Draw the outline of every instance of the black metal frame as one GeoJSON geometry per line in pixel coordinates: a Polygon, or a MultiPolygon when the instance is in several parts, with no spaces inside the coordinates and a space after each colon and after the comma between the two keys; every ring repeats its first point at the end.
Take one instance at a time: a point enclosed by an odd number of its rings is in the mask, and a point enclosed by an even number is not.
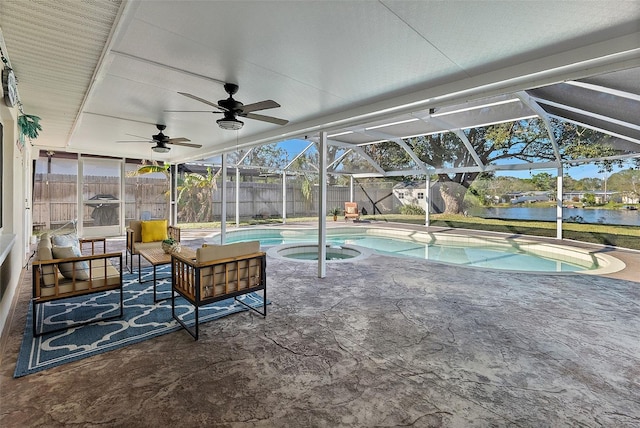
{"type": "MultiPolygon", "coordinates": [[[[134,244],[133,239],[133,230],[126,228],[126,241],[125,260],[125,264],[129,272],[129,273],[133,273],[133,256],[134,258],[133,249],[134,244]]],[[[140,268],[140,255],[138,254],[138,264],[140,268]]]]}
{"type": "MultiPolygon", "coordinates": [[[[141,280],[141,269],[139,264],[138,273],[139,271],[139,283],[141,284],[153,281],[153,295],[154,303],[161,302],[170,299],[170,297],[163,298],[161,299],[157,299],[157,280],[167,279],[171,279],[172,277],[171,275],[158,278],[157,275],[157,267],[160,265],[153,265],[153,280],[149,279],[144,281],[141,280]]],[[[172,264],[170,262],[166,264],[172,264]]]]}
{"type": "MultiPolygon", "coordinates": [[[[195,300],[183,293],[175,287],[172,279],[172,316],[196,341],[199,337],[199,307],[231,298],[264,317],[267,315],[267,298],[266,275],[266,254],[260,255],[261,263],[261,271],[260,284],[257,286],[211,298],[207,298],[201,301],[200,294],[200,274],[199,276],[200,267],[194,267],[195,291],[195,300]],[[175,302],[176,294],[181,296],[195,307],[194,316],[195,314],[195,323],[193,329],[175,315],[175,302]],[[263,308],[262,312],[255,308],[237,299],[238,296],[251,293],[251,292],[263,290],[263,308]]],[[[172,258],[172,278],[174,273],[173,264],[173,255],[172,258]]],[[[206,268],[213,267],[210,265],[206,266],[206,268]]]]}

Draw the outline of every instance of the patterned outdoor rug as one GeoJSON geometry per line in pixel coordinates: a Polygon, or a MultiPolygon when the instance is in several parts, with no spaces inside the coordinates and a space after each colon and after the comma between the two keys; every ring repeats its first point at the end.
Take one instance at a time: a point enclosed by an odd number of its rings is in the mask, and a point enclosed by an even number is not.
{"type": "MultiPolygon", "coordinates": [[[[124,274],[124,316],[42,335],[34,338],[32,332],[32,308],[29,302],[26,326],[15,370],[14,377],[20,377],[121,347],[181,329],[171,314],[171,298],[154,304],[153,299],[153,281],[143,282],[153,278],[152,268],[143,269],[142,284],[138,283],[138,274],[124,274]]],[[[38,331],[49,331],[74,322],[108,317],[119,313],[119,291],[113,290],[108,292],[82,296],[38,305],[36,312],[38,331]]],[[[200,307],[200,323],[249,309],[231,299],[200,307]]],[[[170,297],[171,281],[169,277],[170,265],[158,267],[158,276],[166,278],[158,280],[158,299],[170,297]]],[[[193,325],[194,307],[181,298],[176,297],[176,311],[179,317],[189,325],[193,325]]],[[[253,307],[263,306],[262,296],[255,293],[239,296],[238,299],[253,307]]]]}

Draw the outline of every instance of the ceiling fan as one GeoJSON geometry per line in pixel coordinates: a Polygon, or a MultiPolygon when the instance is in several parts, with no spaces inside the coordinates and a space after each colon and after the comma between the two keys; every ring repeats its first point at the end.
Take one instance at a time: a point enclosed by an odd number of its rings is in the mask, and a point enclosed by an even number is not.
{"type": "Polygon", "coordinates": [[[117,141],[118,143],[145,142],[156,143],[152,148],[152,150],[159,153],[167,153],[170,149],[167,144],[177,145],[195,148],[199,148],[203,147],[199,144],[190,143],[189,139],[182,137],[174,138],[170,138],[162,132],[166,129],[166,125],[156,124],[156,128],[160,131],[158,134],[152,136],[152,140],[145,139],[145,137],[129,134],[128,135],[144,139],[145,140],[117,141]]]}
{"type": "MultiPolygon", "coordinates": [[[[279,125],[286,125],[288,120],[252,113],[256,111],[277,108],[281,105],[272,100],[266,100],[255,103],[245,105],[241,102],[234,99],[233,96],[239,89],[238,85],[230,83],[225,83],[224,88],[229,95],[228,99],[219,100],[217,104],[191,94],[182,92],[178,93],[189,98],[196,100],[213,107],[220,111],[213,111],[210,113],[222,113],[224,117],[216,121],[220,128],[228,130],[238,130],[242,128],[245,123],[237,119],[238,116],[279,125]]],[[[195,111],[172,111],[175,112],[197,112],[195,111]]]]}

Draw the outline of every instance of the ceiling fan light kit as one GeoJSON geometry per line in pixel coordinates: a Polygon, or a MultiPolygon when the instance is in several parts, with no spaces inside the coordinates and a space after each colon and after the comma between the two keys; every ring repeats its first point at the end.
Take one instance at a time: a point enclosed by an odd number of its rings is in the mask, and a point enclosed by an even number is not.
{"type": "Polygon", "coordinates": [[[245,123],[233,117],[229,118],[226,117],[222,119],[218,119],[216,122],[220,128],[227,130],[238,130],[242,128],[244,124],[245,123]]]}
{"type": "Polygon", "coordinates": [[[153,146],[152,149],[154,152],[161,153],[165,153],[169,152],[170,148],[163,145],[155,145],[157,146],[153,146]]]}

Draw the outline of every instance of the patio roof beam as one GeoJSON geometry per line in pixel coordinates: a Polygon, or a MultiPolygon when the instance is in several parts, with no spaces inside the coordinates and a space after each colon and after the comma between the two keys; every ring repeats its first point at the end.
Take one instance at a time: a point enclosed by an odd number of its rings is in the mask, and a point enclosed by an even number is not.
{"type": "Polygon", "coordinates": [[[494,165],[487,165],[484,171],[517,171],[521,170],[542,169],[553,169],[558,168],[559,165],[558,162],[552,161],[547,162],[540,162],[530,163],[516,164],[494,165]]]}
{"type": "Polygon", "coordinates": [[[435,118],[430,115],[426,117],[420,117],[425,122],[432,122],[449,131],[454,133],[463,143],[465,147],[476,164],[480,169],[481,173],[485,168],[484,162],[480,158],[478,154],[473,147],[465,133],[459,128],[454,127],[449,123],[439,118],[435,118]]]}
{"type": "Polygon", "coordinates": [[[555,157],[558,162],[562,160],[559,148],[554,134],[553,129],[549,120],[549,115],[539,104],[534,98],[524,91],[516,92],[516,96],[526,105],[539,115],[546,129],[551,142],[555,157]]]}
{"type": "MultiPolygon", "coordinates": [[[[559,165],[558,162],[553,161],[551,162],[544,162],[513,164],[491,165],[486,165],[484,170],[477,166],[436,168],[429,170],[427,174],[441,174],[496,171],[517,171],[537,169],[557,169],[559,165]]],[[[390,171],[383,174],[375,173],[358,173],[350,174],[357,178],[372,178],[406,176],[415,175],[424,175],[424,171],[415,169],[412,170],[390,171]]]]}
{"type": "Polygon", "coordinates": [[[598,92],[606,93],[612,95],[629,99],[637,101],[640,101],[640,94],[636,94],[607,87],[590,83],[580,81],[570,80],[563,83],[575,86],[580,87],[598,92]]]}
{"type": "Polygon", "coordinates": [[[352,149],[347,149],[342,155],[337,158],[327,166],[327,168],[331,168],[338,165],[351,151],[352,153],[352,149]]]}
{"type": "Polygon", "coordinates": [[[590,129],[622,139],[635,143],[640,144],[640,140],[633,138],[632,137],[614,132],[579,121],[552,114],[547,115],[552,118],[555,118],[559,120],[571,123],[590,129]]]}
{"type": "Polygon", "coordinates": [[[312,140],[298,155],[296,155],[284,168],[284,170],[286,170],[300,157],[309,149],[315,144],[312,140]]]}
{"type": "Polygon", "coordinates": [[[374,169],[384,176],[387,172],[376,162],[367,154],[366,154],[362,148],[355,146],[351,144],[333,140],[328,141],[329,144],[337,146],[351,149],[365,159],[368,163],[372,165],[374,169]]]}
{"type": "Polygon", "coordinates": [[[240,165],[254,149],[254,147],[250,147],[237,162],[236,165],[240,165]]]}
{"type": "MultiPolygon", "coordinates": [[[[331,140],[327,140],[327,144],[333,146],[335,146],[347,149],[348,150],[328,165],[327,166],[327,172],[329,172],[333,173],[333,171],[329,171],[329,168],[333,167],[333,166],[338,164],[350,153],[353,149],[350,144],[333,144],[336,142],[331,140]]],[[[313,140],[318,140],[318,138],[313,138],[313,140]]],[[[316,142],[310,144],[317,144],[317,142],[316,142]]],[[[308,146],[306,150],[312,146],[308,146]]]]}
{"type": "Polygon", "coordinates": [[[589,163],[606,161],[613,160],[620,160],[631,159],[640,157],[640,153],[635,153],[631,154],[617,155],[611,156],[595,158],[577,159],[567,160],[563,162],[571,166],[576,166],[581,164],[585,164],[589,163]]]}
{"type": "Polygon", "coordinates": [[[560,103],[542,98],[533,96],[531,96],[532,99],[539,103],[545,104],[550,106],[555,107],[572,112],[608,122],[621,126],[629,128],[636,130],[640,130],[640,125],[635,124],[619,120],[612,117],[607,116],[596,113],[586,110],[570,106],[566,104],[560,103]]]}
{"type": "Polygon", "coordinates": [[[416,165],[422,169],[426,172],[429,166],[422,161],[408,145],[403,139],[383,132],[371,129],[363,128],[356,129],[354,128],[347,128],[359,134],[394,142],[404,149],[411,158],[416,164],[416,165]]]}

